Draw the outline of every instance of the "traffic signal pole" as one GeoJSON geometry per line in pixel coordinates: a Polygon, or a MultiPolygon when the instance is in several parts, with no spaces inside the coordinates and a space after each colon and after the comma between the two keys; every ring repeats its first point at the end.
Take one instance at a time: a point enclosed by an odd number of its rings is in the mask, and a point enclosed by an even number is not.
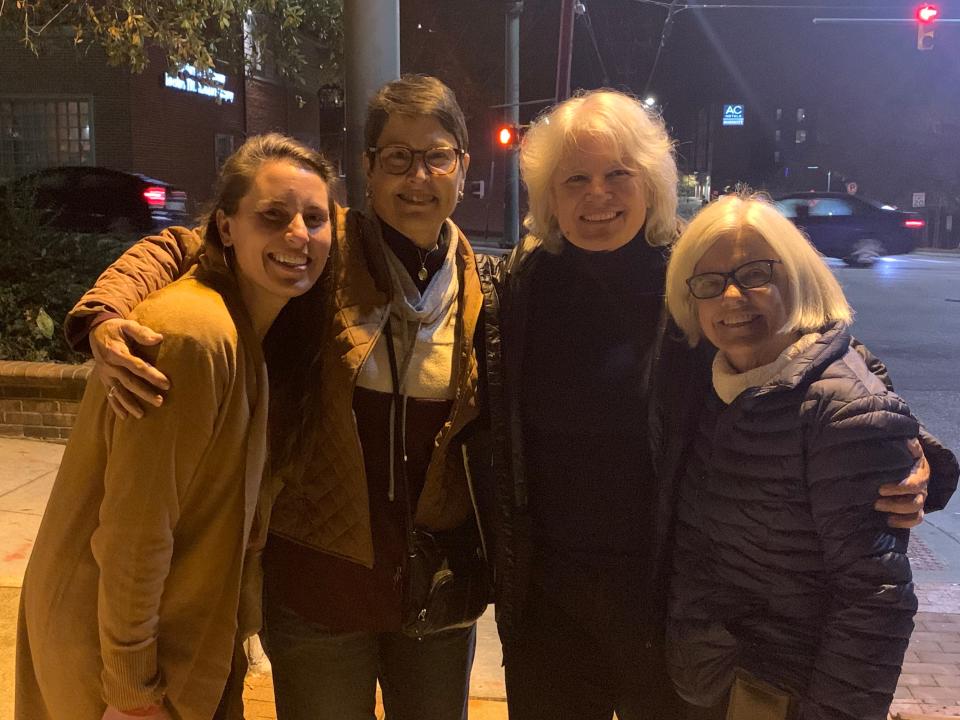
{"type": "MultiPolygon", "coordinates": [[[[523,2],[511,0],[505,3],[505,73],[504,122],[516,127],[519,123],[519,28],[520,16],[523,10],[523,2]]],[[[504,159],[505,168],[504,209],[504,225],[501,245],[514,248],[519,242],[519,164],[518,149],[514,146],[506,151],[504,159]]]]}
{"type": "Polygon", "coordinates": [[[556,85],[555,96],[558,103],[563,101],[570,97],[571,83],[572,47],[574,28],[576,0],[562,0],[558,50],[556,85]]]}
{"type": "Polygon", "coordinates": [[[362,207],[365,196],[365,174],[363,170],[362,157],[365,150],[363,136],[367,102],[376,90],[385,83],[399,77],[400,69],[399,36],[399,0],[350,0],[343,3],[345,52],[345,100],[346,138],[343,161],[349,207],[362,207]]]}

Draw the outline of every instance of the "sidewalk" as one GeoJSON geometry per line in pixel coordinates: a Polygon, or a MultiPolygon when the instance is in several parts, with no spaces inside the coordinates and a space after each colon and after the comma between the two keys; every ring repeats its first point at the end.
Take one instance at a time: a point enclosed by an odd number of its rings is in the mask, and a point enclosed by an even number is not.
{"type": "MultiPolygon", "coordinates": [[[[921,608],[892,711],[904,720],[915,720],[922,717],[953,717],[960,720],[960,554],[956,540],[928,522],[912,536],[911,551],[921,608]]],[[[63,452],[63,446],[36,441],[0,438],[0,720],[11,720],[13,709],[13,677],[15,630],[19,590],[33,541],[63,452]]],[[[491,610],[479,622],[477,651],[471,682],[470,720],[507,720],[499,644],[491,610]]],[[[246,683],[246,720],[276,720],[270,675],[249,674],[246,683]]]]}

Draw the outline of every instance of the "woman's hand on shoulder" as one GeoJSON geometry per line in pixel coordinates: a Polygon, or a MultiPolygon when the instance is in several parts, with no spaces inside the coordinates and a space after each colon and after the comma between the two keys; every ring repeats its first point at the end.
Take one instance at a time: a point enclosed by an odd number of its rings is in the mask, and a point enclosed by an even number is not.
{"type": "Polygon", "coordinates": [[[152,705],[146,707],[124,711],[119,710],[111,706],[107,707],[102,717],[102,720],[174,720],[169,712],[163,707],[159,705],[152,705]]]}
{"type": "Polygon", "coordinates": [[[917,460],[908,476],[897,483],[888,483],[879,488],[880,498],[874,503],[874,508],[881,512],[888,513],[887,522],[890,527],[899,528],[910,528],[918,526],[923,522],[924,508],[930,476],[930,467],[918,439],[910,440],[910,451],[917,460]]]}
{"type": "Polygon", "coordinates": [[[108,390],[108,405],[118,417],[125,418],[130,415],[140,418],[146,405],[158,407],[164,402],[161,393],[169,388],[169,380],[154,367],[131,352],[136,345],[151,346],[160,343],[163,339],[161,335],[134,321],[116,318],[112,318],[99,324],[90,332],[89,339],[95,363],[95,374],[108,390]]]}

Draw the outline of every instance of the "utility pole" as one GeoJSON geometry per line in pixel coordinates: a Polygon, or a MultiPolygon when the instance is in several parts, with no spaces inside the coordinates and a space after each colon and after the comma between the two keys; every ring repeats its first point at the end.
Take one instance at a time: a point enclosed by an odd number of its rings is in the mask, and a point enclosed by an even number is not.
{"type": "Polygon", "coordinates": [[[350,0],[344,2],[345,80],[345,100],[346,140],[344,154],[348,204],[352,207],[362,207],[365,196],[365,177],[362,160],[365,150],[363,134],[367,103],[378,88],[388,81],[398,78],[400,73],[399,34],[399,0],[350,0]]]}
{"type": "Polygon", "coordinates": [[[558,50],[556,85],[556,102],[562,102],[570,96],[570,91],[572,56],[572,48],[577,0],[562,0],[558,50]]]}
{"type": "MultiPolygon", "coordinates": [[[[508,0],[505,5],[505,75],[504,122],[515,127],[519,126],[519,30],[520,16],[523,10],[523,1],[508,0]]],[[[508,247],[516,246],[519,241],[519,168],[518,149],[514,146],[505,153],[504,226],[501,244],[508,247]]]]}

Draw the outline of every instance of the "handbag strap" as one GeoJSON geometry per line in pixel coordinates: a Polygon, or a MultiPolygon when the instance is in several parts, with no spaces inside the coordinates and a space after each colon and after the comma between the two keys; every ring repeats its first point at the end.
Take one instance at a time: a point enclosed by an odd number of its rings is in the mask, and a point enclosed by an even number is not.
{"type": "Polygon", "coordinates": [[[403,407],[404,400],[400,392],[400,384],[398,366],[390,317],[388,308],[388,316],[384,330],[392,382],[393,410],[393,467],[399,479],[399,488],[404,499],[406,526],[405,532],[408,554],[411,556],[415,554],[415,537],[411,504],[408,484],[405,445],[405,427],[403,407]],[[397,432],[401,436],[397,442],[397,432]]]}

